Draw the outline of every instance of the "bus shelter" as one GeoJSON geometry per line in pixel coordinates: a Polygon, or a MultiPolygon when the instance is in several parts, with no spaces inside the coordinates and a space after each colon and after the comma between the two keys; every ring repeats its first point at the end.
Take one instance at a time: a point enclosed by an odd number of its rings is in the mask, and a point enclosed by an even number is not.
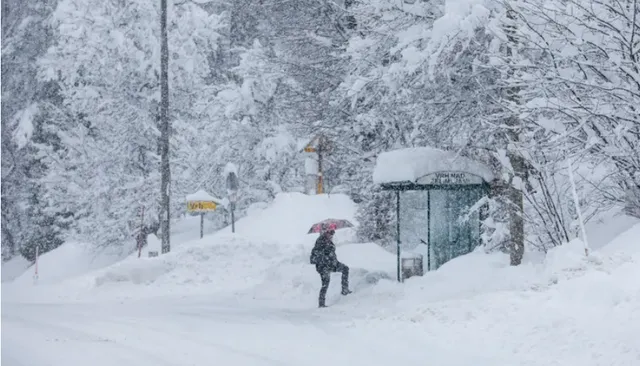
{"type": "Polygon", "coordinates": [[[373,177],[375,183],[381,185],[382,189],[395,192],[397,223],[396,231],[397,251],[397,279],[402,282],[401,257],[420,257],[423,267],[421,272],[435,270],[451,259],[472,252],[481,242],[481,219],[479,209],[471,214],[469,209],[484,196],[488,194],[489,184],[494,178],[491,169],[480,162],[461,156],[453,152],[427,147],[419,147],[391,151],[380,154],[377,159],[373,177]]]}

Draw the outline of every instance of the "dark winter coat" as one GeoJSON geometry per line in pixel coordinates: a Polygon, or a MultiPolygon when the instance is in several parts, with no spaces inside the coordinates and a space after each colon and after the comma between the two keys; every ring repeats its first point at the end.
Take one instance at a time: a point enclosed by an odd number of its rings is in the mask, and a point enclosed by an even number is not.
{"type": "Polygon", "coordinates": [[[315,245],[312,251],[310,260],[311,264],[315,264],[318,272],[329,269],[335,269],[339,263],[337,258],[335,245],[327,235],[322,234],[316,241],[315,245]]]}

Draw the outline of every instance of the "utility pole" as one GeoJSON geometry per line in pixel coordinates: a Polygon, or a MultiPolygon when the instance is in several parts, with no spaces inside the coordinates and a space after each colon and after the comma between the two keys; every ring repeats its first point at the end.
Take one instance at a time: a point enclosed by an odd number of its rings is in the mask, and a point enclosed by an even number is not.
{"type": "Polygon", "coordinates": [[[161,0],[161,61],[160,80],[161,94],[160,117],[160,129],[161,135],[160,139],[161,161],[161,202],[160,217],[162,236],[161,235],[162,254],[166,253],[170,251],[170,181],[171,177],[169,159],[169,135],[170,131],[169,122],[169,101],[168,78],[168,63],[169,59],[167,27],[167,0],[161,0]]]}

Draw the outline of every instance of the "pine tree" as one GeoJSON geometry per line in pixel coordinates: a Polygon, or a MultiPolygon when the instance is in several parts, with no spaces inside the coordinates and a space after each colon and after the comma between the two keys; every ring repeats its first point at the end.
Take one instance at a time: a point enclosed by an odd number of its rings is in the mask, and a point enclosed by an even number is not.
{"type": "Polygon", "coordinates": [[[53,41],[52,30],[47,22],[56,2],[31,0],[26,2],[4,1],[2,7],[3,46],[2,55],[2,246],[3,259],[10,258],[19,251],[28,259],[32,261],[35,246],[39,246],[42,253],[56,247],[62,243],[71,213],[50,204],[46,198],[46,192],[40,181],[47,173],[48,167],[43,160],[41,146],[56,149],[60,147],[54,131],[62,126],[51,122],[50,106],[61,104],[56,83],[38,82],[36,60],[53,41]]]}

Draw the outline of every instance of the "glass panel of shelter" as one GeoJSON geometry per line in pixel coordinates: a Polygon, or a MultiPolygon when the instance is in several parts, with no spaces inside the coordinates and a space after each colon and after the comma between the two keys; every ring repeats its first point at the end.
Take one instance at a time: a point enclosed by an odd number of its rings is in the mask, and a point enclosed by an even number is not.
{"type": "Polygon", "coordinates": [[[471,214],[468,220],[463,220],[463,216],[467,214],[470,207],[478,201],[484,193],[483,186],[465,187],[450,186],[445,189],[418,190],[402,191],[400,198],[400,238],[402,245],[402,250],[422,254],[424,271],[434,270],[455,257],[469,253],[479,244],[480,232],[479,216],[477,212],[471,214]]]}
{"type": "Polygon", "coordinates": [[[470,253],[479,243],[480,232],[479,213],[475,212],[469,215],[468,219],[464,218],[469,212],[469,208],[481,198],[482,191],[479,186],[478,189],[443,189],[432,190],[430,194],[431,202],[431,270],[436,269],[453,258],[470,253]]]}
{"type": "Polygon", "coordinates": [[[423,254],[424,258],[423,263],[424,271],[427,271],[427,257],[428,227],[428,190],[413,190],[400,192],[400,232],[401,250],[423,254]]]}

